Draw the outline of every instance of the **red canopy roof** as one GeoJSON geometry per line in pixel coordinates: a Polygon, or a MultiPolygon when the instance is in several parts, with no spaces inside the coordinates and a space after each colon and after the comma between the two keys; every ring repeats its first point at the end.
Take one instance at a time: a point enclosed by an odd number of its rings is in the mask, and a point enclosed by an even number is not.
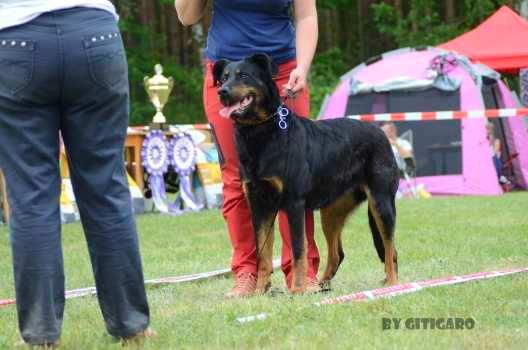
{"type": "Polygon", "coordinates": [[[439,46],[444,49],[455,51],[468,57],[474,61],[478,61],[498,71],[508,73],[517,73],[520,68],[528,68],[528,22],[507,6],[502,6],[500,9],[474,29],[454,39],[439,46]]]}

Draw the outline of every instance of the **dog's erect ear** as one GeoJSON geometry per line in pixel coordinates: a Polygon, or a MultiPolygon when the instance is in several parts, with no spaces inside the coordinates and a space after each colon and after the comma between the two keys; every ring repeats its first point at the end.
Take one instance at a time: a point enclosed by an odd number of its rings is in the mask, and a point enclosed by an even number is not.
{"type": "Polygon", "coordinates": [[[269,73],[273,77],[277,76],[278,71],[278,67],[268,55],[263,53],[257,53],[248,58],[247,60],[258,65],[259,67],[269,73]]]}
{"type": "Polygon", "coordinates": [[[213,67],[213,78],[214,86],[217,86],[220,81],[225,67],[230,63],[228,60],[222,59],[217,61],[216,61],[213,67]]]}

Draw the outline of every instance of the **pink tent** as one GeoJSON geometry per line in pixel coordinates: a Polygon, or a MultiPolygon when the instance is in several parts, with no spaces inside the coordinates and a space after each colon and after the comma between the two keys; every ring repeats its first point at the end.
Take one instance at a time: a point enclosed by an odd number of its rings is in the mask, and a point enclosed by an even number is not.
{"type": "MultiPolygon", "coordinates": [[[[369,60],[344,75],[338,87],[325,103],[320,114],[320,119],[334,118],[357,114],[397,112],[413,112],[455,110],[479,110],[487,108],[506,108],[515,106],[511,93],[501,80],[498,73],[483,65],[473,64],[465,57],[441,49],[428,47],[420,49],[400,49],[369,60]]],[[[416,183],[423,184],[430,193],[442,195],[454,194],[467,195],[497,195],[502,193],[492,158],[492,152],[486,136],[486,119],[469,119],[465,120],[400,122],[396,123],[400,133],[412,130],[417,172],[416,183]]],[[[509,176],[519,188],[528,188],[528,136],[520,118],[508,118],[494,121],[499,138],[503,141],[503,161],[515,157],[508,169],[509,176]]]]}

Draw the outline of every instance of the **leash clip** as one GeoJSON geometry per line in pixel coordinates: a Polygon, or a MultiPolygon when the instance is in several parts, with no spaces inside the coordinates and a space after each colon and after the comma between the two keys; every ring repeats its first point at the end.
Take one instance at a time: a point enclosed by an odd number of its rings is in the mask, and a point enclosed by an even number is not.
{"type": "Polygon", "coordinates": [[[290,113],[288,109],[282,105],[277,109],[277,115],[279,116],[279,120],[278,125],[280,129],[285,130],[288,128],[288,125],[286,121],[286,118],[290,113]]]}

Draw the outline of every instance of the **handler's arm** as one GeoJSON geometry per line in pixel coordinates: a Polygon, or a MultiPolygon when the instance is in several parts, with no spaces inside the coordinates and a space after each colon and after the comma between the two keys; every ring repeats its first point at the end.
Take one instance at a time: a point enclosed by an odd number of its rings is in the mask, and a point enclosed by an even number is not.
{"type": "Polygon", "coordinates": [[[285,87],[295,93],[303,89],[306,85],[307,77],[316,48],[318,39],[318,25],[316,4],[315,0],[295,0],[294,5],[294,11],[296,30],[296,53],[297,67],[291,74],[289,83],[285,87]]]}
{"type": "Polygon", "coordinates": [[[203,16],[207,0],[175,0],[175,6],[180,22],[185,26],[192,25],[198,22],[201,18],[203,16]]]}

